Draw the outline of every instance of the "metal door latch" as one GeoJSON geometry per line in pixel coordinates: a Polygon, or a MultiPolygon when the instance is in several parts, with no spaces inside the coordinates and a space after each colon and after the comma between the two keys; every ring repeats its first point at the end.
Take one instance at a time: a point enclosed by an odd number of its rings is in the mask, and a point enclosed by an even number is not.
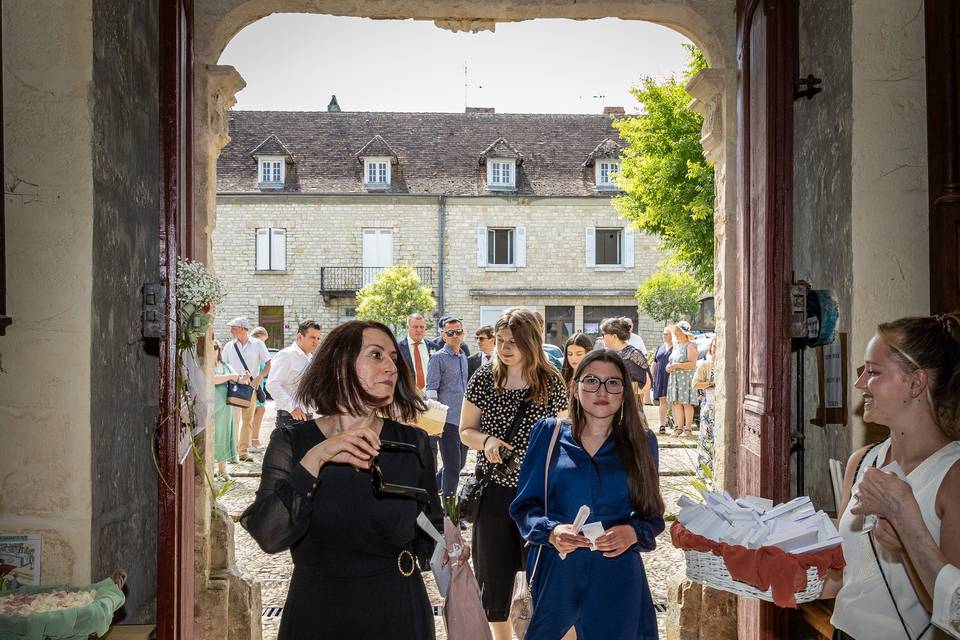
{"type": "Polygon", "coordinates": [[[142,334],[144,338],[153,339],[163,339],[165,335],[164,309],[166,298],[166,289],[164,285],[159,283],[145,283],[142,290],[143,299],[142,334]]]}

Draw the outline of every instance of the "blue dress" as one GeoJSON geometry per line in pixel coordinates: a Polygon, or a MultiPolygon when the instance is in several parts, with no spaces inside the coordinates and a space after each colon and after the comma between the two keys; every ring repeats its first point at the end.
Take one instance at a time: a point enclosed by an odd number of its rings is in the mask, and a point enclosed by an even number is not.
{"type": "Polygon", "coordinates": [[[672,350],[672,345],[662,343],[657,349],[653,359],[656,366],[653,383],[653,396],[654,400],[667,396],[668,383],[670,374],[666,370],[672,350]]]}
{"type": "MultiPolygon", "coordinates": [[[[658,638],[656,615],[640,552],[654,550],[657,537],[666,527],[661,514],[651,518],[634,518],[629,498],[626,472],[617,453],[613,439],[609,438],[591,458],[573,438],[571,426],[564,421],[553,455],[548,479],[549,513],[543,513],[544,466],[556,419],[540,420],[535,426],[521,471],[517,495],[510,507],[510,513],[523,535],[531,544],[526,566],[529,574],[537,563],[531,590],[535,612],[526,636],[528,640],[558,640],[571,626],[576,628],[578,640],[649,640],[658,638]],[[561,560],[557,551],[549,542],[549,534],[557,524],[572,523],[580,506],[586,504],[592,510],[588,522],[600,521],[605,528],[628,523],[637,531],[637,544],[616,558],[607,558],[600,552],[579,548],[561,560]]],[[[657,436],[648,430],[648,444],[658,467],[657,436]]]]}

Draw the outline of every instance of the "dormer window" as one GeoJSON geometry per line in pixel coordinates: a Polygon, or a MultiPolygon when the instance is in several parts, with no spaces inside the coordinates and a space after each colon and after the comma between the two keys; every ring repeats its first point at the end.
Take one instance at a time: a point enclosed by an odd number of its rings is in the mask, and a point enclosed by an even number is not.
{"type": "Polygon", "coordinates": [[[618,188],[615,181],[614,176],[619,170],[619,162],[611,160],[599,160],[595,162],[596,182],[597,189],[606,190],[614,190],[618,188]]]}
{"type": "Polygon", "coordinates": [[[285,181],[285,158],[281,156],[258,156],[259,173],[259,177],[258,181],[261,186],[269,186],[282,187],[285,181]]]}
{"type": "Polygon", "coordinates": [[[391,157],[368,157],[364,159],[364,185],[366,188],[381,189],[389,188],[391,180],[391,157]]]}
{"type": "Polygon", "coordinates": [[[487,160],[487,186],[491,189],[514,189],[516,184],[516,161],[512,159],[492,158],[487,160]]]}

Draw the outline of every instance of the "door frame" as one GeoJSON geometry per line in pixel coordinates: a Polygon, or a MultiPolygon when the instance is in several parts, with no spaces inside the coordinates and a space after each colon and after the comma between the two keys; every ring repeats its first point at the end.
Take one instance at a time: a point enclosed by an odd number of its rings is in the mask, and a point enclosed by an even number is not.
{"type": "Polygon", "coordinates": [[[159,8],[159,128],[161,174],[158,240],[160,247],[160,280],[166,290],[164,336],[160,342],[159,411],[155,445],[160,479],[158,486],[156,636],[158,640],[180,640],[193,638],[194,572],[194,467],[190,454],[181,465],[178,453],[185,437],[179,419],[176,384],[177,370],[176,273],[177,257],[193,257],[192,192],[192,46],[193,0],[163,0],[159,8]]]}

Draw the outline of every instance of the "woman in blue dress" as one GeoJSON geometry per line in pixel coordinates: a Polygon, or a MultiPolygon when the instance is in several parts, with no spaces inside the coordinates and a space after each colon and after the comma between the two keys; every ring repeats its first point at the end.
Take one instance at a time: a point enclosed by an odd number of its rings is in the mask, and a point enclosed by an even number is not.
{"type": "Polygon", "coordinates": [[[624,361],[612,350],[599,350],[589,353],[580,364],[571,395],[569,420],[543,419],[535,427],[521,471],[517,496],[509,509],[524,538],[532,544],[526,564],[535,612],[527,632],[527,640],[558,640],[573,626],[579,640],[645,640],[658,638],[656,616],[640,553],[656,548],[656,536],[664,530],[664,504],[659,490],[657,438],[647,427],[638,407],[624,361]],[[600,522],[605,532],[595,540],[595,552],[590,541],[571,526],[582,504],[591,508],[588,523],[600,522]],[[544,470],[549,463],[547,514],[544,510],[544,470]],[[547,457],[555,428],[560,430],[550,461],[547,457]]]}
{"type": "Polygon", "coordinates": [[[668,414],[670,409],[667,396],[669,373],[666,369],[672,352],[672,327],[668,325],[664,328],[662,344],[656,350],[652,364],[653,386],[653,399],[659,406],[659,417],[660,421],[659,434],[666,434],[668,414]]]}

